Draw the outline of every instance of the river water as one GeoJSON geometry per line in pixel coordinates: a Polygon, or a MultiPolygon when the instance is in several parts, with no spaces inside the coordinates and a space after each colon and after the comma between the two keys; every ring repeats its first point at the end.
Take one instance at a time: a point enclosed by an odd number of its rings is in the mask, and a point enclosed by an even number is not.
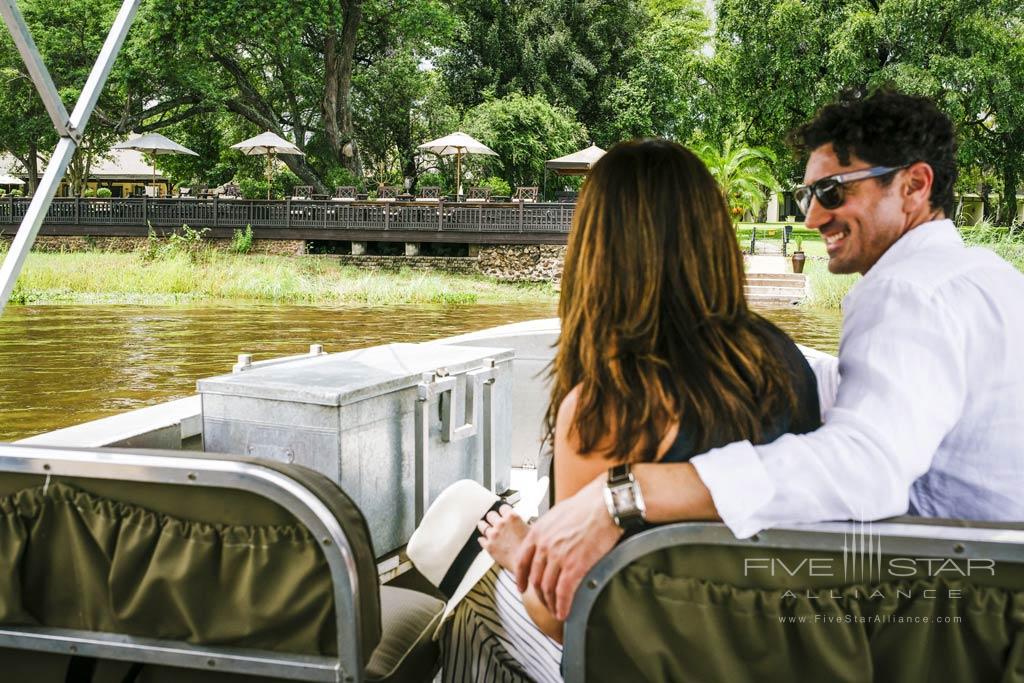
{"type": "MultiPolygon", "coordinates": [[[[298,306],[11,306],[0,317],[0,441],[9,441],[195,393],[196,379],[229,372],[239,353],[252,353],[255,360],[305,352],[311,343],[321,343],[331,352],[397,341],[423,341],[518,321],[555,316],[556,304],[508,304],[460,306],[349,306],[341,308],[298,306]]],[[[840,326],[840,313],[791,307],[760,311],[799,342],[830,353],[837,351],[840,326]]]]}

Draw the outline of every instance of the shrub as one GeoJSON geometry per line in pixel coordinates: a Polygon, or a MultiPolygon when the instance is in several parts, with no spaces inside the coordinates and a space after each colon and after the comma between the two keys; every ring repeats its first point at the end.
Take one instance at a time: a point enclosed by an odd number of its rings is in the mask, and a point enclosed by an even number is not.
{"type": "Polygon", "coordinates": [[[204,238],[209,228],[194,229],[186,225],[168,235],[166,239],[161,239],[150,224],[147,235],[147,248],[143,255],[144,261],[169,260],[183,256],[193,263],[205,256],[207,251],[204,238]]]}
{"type": "Polygon", "coordinates": [[[234,230],[229,250],[234,253],[239,254],[247,254],[252,250],[253,244],[253,233],[251,225],[247,225],[244,231],[239,229],[234,230]]]}
{"type": "Polygon", "coordinates": [[[90,188],[84,190],[82,194],[82,198],[95,198],[97,195],[96,190],[90,188]]]}
{"type": "Polygon", "coordinates": [[[335,187],[344,186],[355,186],[358,190],[362,190],[365,186],[363,180],[347,168],[341,167],[337,167],[332,169],[326,174],[325,181],[332,192],[335,187]]]}
{"type": "Polygon", "coordinates": [[[96,197],[101,198],[112,198],[112,192],[109,188],[101,187],[96,190],[96,197]]]}
{"type": "Polygon", "coordinates": [[[19,198],[24,196],[24,192],[20,189],[13,189],[10,194],[11,197],[19,197],[19,198]]]}
{"type": "Polygon", "coordinates": [[[245,199],[265,199],[267,196],[267,182],[265,179],[251,178],[241,178],[236,181],[241,191],[242,195],[245,199]]]}
{"type": "MultiPolygon", "coordinates": [[[[417,184],[419,187],[430,186],[437,186],[442,188],[442,192],[447,194],[453,191],[453,186],[446,175],[439,173],[429,172],[418,175],[417,184]]],[[[464,188],[468,187],[470,183],[464,180],[463,185],[464,188]]]]}
{"type": "Polygon", "coordinates": [[[507,197],[511,196],[511,188],[508,182],[501,178],[496,176],[492,176],[485,179],[479,183],[479,186],[491,188],[492,194],[507,197]]]}
{"type": "Polygon", "coordinates": [[[6,190],[0,188],[0,198],[5,197],[6,195],[6,190]]]}

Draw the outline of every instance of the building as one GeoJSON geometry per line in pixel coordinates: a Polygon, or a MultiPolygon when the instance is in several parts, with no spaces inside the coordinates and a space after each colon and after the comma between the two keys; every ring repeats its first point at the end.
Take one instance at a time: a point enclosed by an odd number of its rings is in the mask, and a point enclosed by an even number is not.
{"type": "MultiPolygon", "coordinates": [[[[109,189],[113,197],[144,196],[147,192],[147,188],[154,185],[153,168],[148,160],[142,153],[132,150],[110,150],[107,155],[94,161],[89,178],[85,184],[86,189],[95,190],[102,188],[109,189]]],[[[0,173],[8,173],[27,181],[27,175],[17,160],[7,154],[0,154],[0,173]]],[[[149,196],[169,196],[173,184],[157,168],[155,179],[156,188],[148,191],[149,196]]],[[[57,196],[62,197],[72,196],[65,175],[65,182],[61,183],[57,196]]],[[[39,172],[41,176],[45,169],[45,160],[39,159],[39,172]]]]}

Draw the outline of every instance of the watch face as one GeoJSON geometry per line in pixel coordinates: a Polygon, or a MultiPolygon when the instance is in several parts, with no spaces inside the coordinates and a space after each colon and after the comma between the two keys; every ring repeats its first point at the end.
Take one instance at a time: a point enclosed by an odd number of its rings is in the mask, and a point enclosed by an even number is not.
{"type": "Polygon", "coordinates": [[[614,487],[611,491],[614,506],[617,511],[624,512],[632,512],[637,510],[637,502],[634,495],[633,486],[628,485],[614,487]]]}

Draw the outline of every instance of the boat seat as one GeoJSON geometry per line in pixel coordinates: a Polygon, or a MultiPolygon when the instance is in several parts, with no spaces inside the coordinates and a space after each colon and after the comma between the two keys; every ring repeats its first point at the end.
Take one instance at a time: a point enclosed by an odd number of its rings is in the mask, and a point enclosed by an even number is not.
{"type": "Polygon", "coordinates": [[[756,683],[779,681],[882,682],[943,680],[969,682],[1024,680],[1024,525],[897,518],[873,523],[828,523],[766,530],[749,539],[737,540],[723,524],[687,523],[656,527],[624,540],[591,570],[577,591],[566,627],[563,664],[566,683],[632,680],[756,683]]]}
{"type": "Polygon", "coordinates": [[[104,682],[341,680],[382,682],[431,681],[440,664],[438,647],[432,636],[445,608],[441,599],[409,589],[379,585],[367,523],[345,492],[323,475],[296,465],[234,456],[164,451],[35,447],[0,444],[0,556],[9,563],[0,574],[0,669],[8,680],[104,682]]]}

